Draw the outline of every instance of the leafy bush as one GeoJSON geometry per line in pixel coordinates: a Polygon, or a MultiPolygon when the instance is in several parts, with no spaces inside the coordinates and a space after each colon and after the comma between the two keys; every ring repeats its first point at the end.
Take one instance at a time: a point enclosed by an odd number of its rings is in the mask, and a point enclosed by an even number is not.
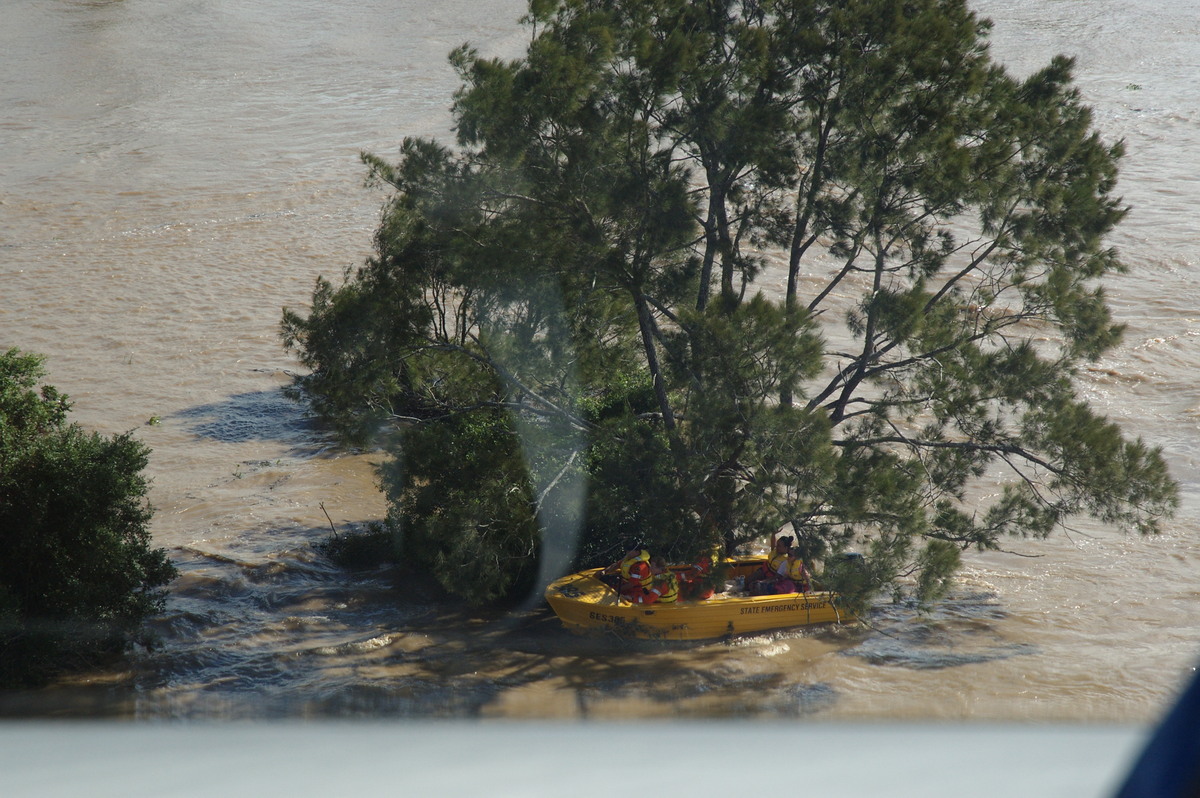
{"type": "Polygon", "coordinates": [[[340,533],[336,532],[313,546],[318,552],[340,567],[352,570],[372,569],[397,560],[396,535],[382,523],[372,522],[363,530],[340,533]]]}
{"type": "Polygon", "coordinates": [[[150,449],[127,433],[109,438],[67,422],[70,401],[50,386],[36,387],[44,373],[41,357],[12,349],[0,354],[0,685],[39,683],[64,668],[88,665],[122,650],[137,634],[143,620],[161,609],[165,595],[160,589],[177,575],[163,549],[152,549],[147,525],[153,513],[145,498],[149,485],[143,474],[150,449]]]}

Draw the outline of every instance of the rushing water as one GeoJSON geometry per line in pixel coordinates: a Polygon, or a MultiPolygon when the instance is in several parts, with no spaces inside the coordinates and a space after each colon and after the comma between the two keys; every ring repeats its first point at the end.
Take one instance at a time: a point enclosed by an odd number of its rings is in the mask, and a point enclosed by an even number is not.
{"type": "Polygon", "coordinates": [[[1200,392],[1200,275],[1192,226],[1200,214],[1200,92],[1192,82],[1200,55],[1200,4],[1194,0],[978,0],[976,9],[995,20],[994,53],[1022,74],[1061,52],[1078,57],[1078,82],[1106,138],[1127,141],[1121,189],[1134,211],[1113,239],[1132,268],[1108,286],[1114,310],[1128,326],[1126,340],[1084,377],[1087,397],[1132,432],[1163,448],[1184,492],[1181,512],[1161,536],[1144,540],[1086,523],[1045,543],[1012,542],[1017,554],[970,555],[953,598],[926,617],[900,607],[880,607],[869,628],[797,632],[680,648],[572,638],[544,615],[449,624],[420,597],[399,602],[385,573],[346,576],[325,564],[310,547],[334,526],[345,531],[382,513],[367,454],[341,453],[278,393],[294,366],[276,336],[280,307],[304,307],[317,274],[336,276],[367,253],[382,197],[362,188],[361,149],[388,155],[404,135],[446,135],[455,80],[444,55],[466,39],[490,53],[517,55],[523,0],[3,0],[0,44],[0,345],[44,353],[53,383],[75,400],[74,420],[107,434],[133,429],[152,450],[154,535],[181,567],[164,617],[155,623],[163,647],[136,655],[127,672],[86,675],[42,691],[3,696],[0,714],[176,718],[248,718],[398,715],[428,717],[728,717],[1151,721],[1193,669],[1200,650],[1200,392]]]}

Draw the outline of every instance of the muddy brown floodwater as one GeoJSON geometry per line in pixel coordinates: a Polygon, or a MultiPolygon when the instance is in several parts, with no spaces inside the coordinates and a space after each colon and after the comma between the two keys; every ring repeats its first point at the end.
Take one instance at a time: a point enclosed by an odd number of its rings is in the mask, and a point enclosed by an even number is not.
{"type": "MultiPolygon", "coordinates": [[[[50,382],[73,397],[76,421],[107,434],[132,430],[151,448],[155,539],[180,565],[166,614],[155,625],[163,646],[134,657],[127,672],[86,674],[43,691],[3,696],[0,714],[159,718],[406,717],[591,718],[718,717],[1149,722],[1194,669],[1200,649],[1200,478],[1200,300],[1195,219],[1200,217],[1200,93],[1193,78],[1200,53],[1200,13],[1195,2],[980,0],[973,7],[995,20],[994,53],[1023,74],[1062,52],[1078,57],[1077,80],[1104,136],[1127,142],[1121,189],[1134,210],[1113,239],[1131,270],[1107,284],[1112,307],[1128,328],[1125,341],[1080,379],[1087,398],[1133,433],[1163,448],[1184,493],[1180,514],[1159,537],[1143,539],[1087,523],[1044,542],[1013,541],[1022,554],[970,555],[952,598],[925,617],[904,606],[882,605],[864,628],[818,629],[685,647],[578,639],[562,631],[548,614],[450,622],[420,596],[399,602],[388,573],[346,574],[329,567],[311,548],[330,532],[323,508],[343,531],[379,517],[384,509],[371,472],[372,453],[343,453],[278,392],[297,365],[281,348],[277,331],[281,306],[305,307],[317,275],[336,276],[368,254],[382,196],[361,187],[360,149],[389,155],[404,135],[445,135],[454,76],[444,56],[463,40],[502,56],[522,52],[521,0],[261,0],[134,0],[103,2],[6,1],[0,46],[0,344],[46,354],[50,382]]],[[[778,290],[782,274],[766,273],[763,288],[778,290]]]]}

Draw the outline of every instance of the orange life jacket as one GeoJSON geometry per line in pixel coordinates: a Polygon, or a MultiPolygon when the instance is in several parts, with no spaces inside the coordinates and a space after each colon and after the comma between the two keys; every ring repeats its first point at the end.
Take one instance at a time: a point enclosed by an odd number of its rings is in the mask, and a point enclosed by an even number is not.
{"type": "Polygon", "coordinates": [[[649,587],[653,575],[649,563],[650,556],[647,550],[641,550],[635,555],[624,559],[620,564],[620,573],[622,580],[626,583],[643,587],[649,587]]]}
{"type": "Polygon", "coordinates": [[[659,575],[655,580],[652,590],[658,593],[658,602],[663,603],[672,603],[677,600],[679,593],[679,583],[674,573],[668,572],[659,575]]]}
{"type": "Polygon", "coordinates": [[[645,589],[636,585],[621,593],[622,598],[636,605],[652,604],[658,602],[660,597],[659,591],[653,588],[649,589],[645,589]]]}

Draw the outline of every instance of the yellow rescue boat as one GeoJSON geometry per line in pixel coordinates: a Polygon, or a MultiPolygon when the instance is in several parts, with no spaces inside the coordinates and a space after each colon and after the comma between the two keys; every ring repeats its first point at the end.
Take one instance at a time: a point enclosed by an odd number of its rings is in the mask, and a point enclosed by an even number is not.
{"type": "MultiPolygon", "coordinates": [[[[547,586],[545,597],[565,627],[574,631],[609,631],[625,637],[668,640],[700,640],[775,630],[813,624],[846,622],[854,618],[841,603],[838,595],[829,591],[753,596],[737,591],[718,592],[707,599],[645,605],[633,604],[600,578],[603,569],[596,568],[564,576],[547,586]]],[[[748,576],[766,561],[764,557],[741,557],[728,562],[728,578],[735,583],[748,576]]]]}

